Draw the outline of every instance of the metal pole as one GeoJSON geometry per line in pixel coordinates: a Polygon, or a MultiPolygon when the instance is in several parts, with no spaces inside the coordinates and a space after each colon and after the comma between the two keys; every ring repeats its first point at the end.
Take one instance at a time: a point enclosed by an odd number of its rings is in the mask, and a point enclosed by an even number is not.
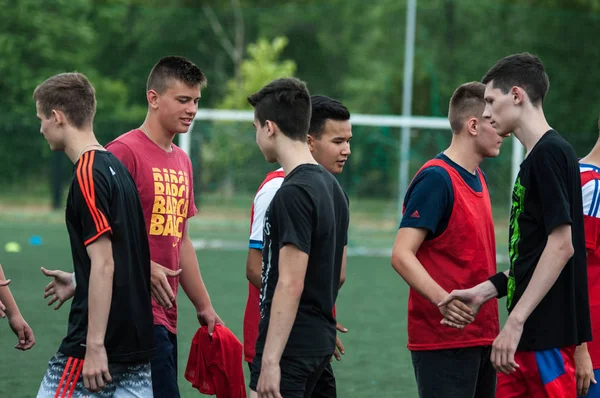
{"type": "MultiPolygon", "coordinates": [[[[416,0],[408,0],[407,5],[406,31],[405,42],[404,70],[403,91],[403,100],[402,115],[410,118],[412,109],[413,74],[414,62],[414,50],[416,19],[416,0]]],[[[398,204],[398,215],[401,219],[403,200],[408,184],[409,172],[410,136],[410,127],[406,126],[401,129],[399,179],[398,204]]]]}

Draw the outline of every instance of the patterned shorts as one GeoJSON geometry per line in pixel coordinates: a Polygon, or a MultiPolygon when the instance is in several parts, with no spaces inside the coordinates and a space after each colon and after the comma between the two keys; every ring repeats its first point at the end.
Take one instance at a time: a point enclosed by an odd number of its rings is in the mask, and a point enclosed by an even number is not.
{"type": "Polygon", "coordinates": [[[103,388],[100,392],[92,393],[85,388],[82,375],[81,376],[84,360],[65,356],[59,352],[51,358],[36,398],[146,398],[153,398],[151,372],[150,363],[132,364],[109,363],[109,371],[112,381],[103,388]]]}

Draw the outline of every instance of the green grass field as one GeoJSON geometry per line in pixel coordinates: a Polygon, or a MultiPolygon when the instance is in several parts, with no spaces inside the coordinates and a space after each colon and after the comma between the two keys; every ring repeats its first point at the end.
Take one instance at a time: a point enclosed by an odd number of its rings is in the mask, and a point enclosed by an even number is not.
{"type": "MultiPolygon", "coordinates": [[[[338,301],[338,319],[350,330],[343,338],[347,353],[341,361],[334,364],[340,397],[416,397],[416,391],[410,355],[406,348],[406,316],[407,286],[390,266],[389,257],[357,257],[348,259],[347,281],[340,293],[338,301]]],[[[47,305],[42,293],[47,281],[39,268],[72,270],[71,256],[62,212],[10,211],[3,207],[0,217],[0,260],[8,278],[12,279],[11,288],[23,315],[33,329],[37,343],[29,352],[20,352],[13,348],[16,341],[5,320],[0,320],[0,397],[27,398],[35,396],[49,359],[54,354],[66,332],[69,305],[55,311],[47,305]],[[7,253],[3,250],[5,242],[15,241],[21,244],[21,253],[7,253]],[[40,247],[27,244],[32,235],[40,235],[44,242],[40,247]]],[[[243,316],[247,295],[247,283],[244,270],[246,254],[244,250],[199,250],[198,255],[203,275],[215,308],[227,325],[241,341],[243,316]]],[[[201,213],[190,225],[192,239],[220,239],[246,242],[248,230],[247,209],[235,206],[226,212],[218,211],[218,204],[208,202],[203,205],[201,213]]],[[[369,205],[364,211],[353,213],[350,244],[390,249],[395,235],[396,221],[387,219],[381,206],[369,205]],[[369,209],[372,207],[378,218],[369,217],[369,209]]],[[[183,398],[201,396],[183,377],[192,336],[199,326],[192,307],[182,291],[179,297],[179,350],[180,386],[183,398]]],[[[506,235],[501,222],[498,233],[499,249],[506,235]]]]}

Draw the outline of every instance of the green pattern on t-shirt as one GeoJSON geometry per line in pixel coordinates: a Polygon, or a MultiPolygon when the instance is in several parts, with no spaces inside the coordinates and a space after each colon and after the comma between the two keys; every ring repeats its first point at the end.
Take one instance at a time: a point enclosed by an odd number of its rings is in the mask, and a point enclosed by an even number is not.
{"type": "Polygon", "coordinates": [[[519,255],[518,249],[520,238],[520,230],[518,220],[523,210],[523,206],[525,194],[525,187],[521,183],[520,178],[517,178],[513,189],[510,222],[509,245],[510,267],[507,290],[507,308],[510,308],[514,294],[515,288],[516,288],[514,266],[519,255]]]}

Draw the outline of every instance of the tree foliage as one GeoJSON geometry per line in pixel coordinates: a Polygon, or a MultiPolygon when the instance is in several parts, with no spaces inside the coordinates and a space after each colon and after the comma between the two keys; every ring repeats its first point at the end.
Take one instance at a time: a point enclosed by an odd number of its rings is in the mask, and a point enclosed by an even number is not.
{"type": "MultiPolygon", "coordinates": [[[[32,157],[47,165],[49,151],[39,135],[31,93],[38,83],[55,73],[77,70],[88,75],[97,89],[98,105],[95,130],[105,142],[141,123],[146,109],[145,85],[149,70],[161,56],[176,54],[186,56],[199,65],[208,77],[209,85],[203,92],[200,106],[250,110],[245,98],[273,78],[292,74],[307,82],[311,94],[325,94],[342,100],[353,113],[400,114],[402,102],[406,1],[380,0],[368,4],[360,0],[252,0],[208,1],[174,0],[170,2],[131,0],[47,0],[42,3],[36,0],[0,0],[0,111],[0,181],[21,181],[23,176],[41,179],[46,171],[32,157]],[[244,60],[239,63],[237,46],[243,32],[244,60]]],[[[453,90],[466,81],[480,80],[490,66],[503,56],[525,50],[539,55],[547,67],[551,84],[545,107],[549,122],[569,139],[582,156],[597,138],[597,121],[600,108],[600,74],[596,67],[600,62],[596,42],[600,34],[600,0],[418,0],[412,114],[444,116],[453,90]]],[[[269,169],[255,147],[251,126],[214,124],[202,126],[202,156],[193,159],[208,187],[218,188],[223,180],[243,188],[256,183],[254,175],[269,169]]],[[[397,195],[398,129],[356,127],[351,161],[342,177],[350,192],[384,196],[397,195]]],[[[413,132],[414,150],[411,154],[411,172],[415,171],[424,156],[443,148],[450,140],[446,132],[413,132]]],[[[506,172],[487,173],[492,187],[505,182],[506,172]]],[[[497,162],[507,162],[510,157],[505,154],[497,162]]],[[[504,163],[498,163],[498,170],[506,170],[504,163]]]]}

